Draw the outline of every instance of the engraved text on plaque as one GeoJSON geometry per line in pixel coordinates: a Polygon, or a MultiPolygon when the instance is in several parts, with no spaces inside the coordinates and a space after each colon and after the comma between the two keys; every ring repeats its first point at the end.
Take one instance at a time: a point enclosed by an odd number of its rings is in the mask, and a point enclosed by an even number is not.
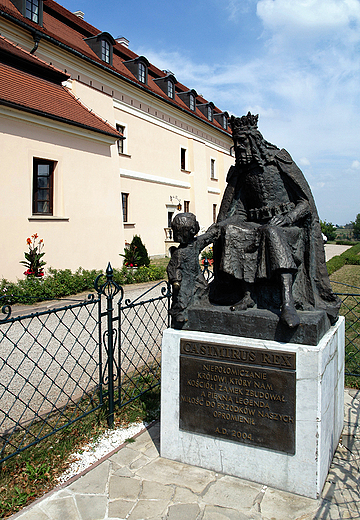
{"type": "Polygon", "coordinates": [[[295,454],[295,435],[296,355],[291,352],[287,353],[273,350],[230,346],[181,339],[180,354],[180,429],[288,453],[295,454]]]}

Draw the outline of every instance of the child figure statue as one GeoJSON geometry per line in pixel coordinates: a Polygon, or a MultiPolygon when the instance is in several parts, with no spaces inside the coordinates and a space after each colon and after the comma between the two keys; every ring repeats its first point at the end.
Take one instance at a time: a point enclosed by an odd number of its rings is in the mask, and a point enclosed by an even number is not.
{"type": "Polygon", "coordinates": [[[173,231],[173,241],[181,243],[178,247],[174,248],[167,269],[168,277],[173,289],[172,303],[170,314],[172,318],[172,322],[171,327],[181,329],[187,320],[187,310],[189,306],[203,299],[208,294],[208,285],[202,273],[199,263],[199,256],[202,250],[208,245],[213,242],[218,235],[217,225],[211,226],[206,233],[195,238],[200,228],[198,221],[193,213],[178,213],[171,222],[171,227],[173,231]]]}

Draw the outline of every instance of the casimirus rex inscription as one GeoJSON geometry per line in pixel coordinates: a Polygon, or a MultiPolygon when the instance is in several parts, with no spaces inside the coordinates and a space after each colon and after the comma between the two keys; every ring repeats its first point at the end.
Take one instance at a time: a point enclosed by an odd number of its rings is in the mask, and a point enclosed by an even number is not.
{"type": "Polygon", "coordinates": [[[254,446],[275,450],[291,454],[295,454],[295,412],[296,380],[296,354],[272,350],[230,346],[182,339],[180,347],[180,414],[179,425],[180,429],[254,446]]]}

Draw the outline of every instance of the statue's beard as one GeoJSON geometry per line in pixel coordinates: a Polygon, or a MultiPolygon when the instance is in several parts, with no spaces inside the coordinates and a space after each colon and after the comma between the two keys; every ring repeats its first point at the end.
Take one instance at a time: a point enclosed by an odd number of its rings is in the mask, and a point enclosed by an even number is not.
{"type": "Polygon", "coordinates": [[[253,163],[254,158],[253,154],[250,154],[244,151],[244,152],[237,154],[236,160],[239,165],[249,165],[252,161],[253,163]]]}

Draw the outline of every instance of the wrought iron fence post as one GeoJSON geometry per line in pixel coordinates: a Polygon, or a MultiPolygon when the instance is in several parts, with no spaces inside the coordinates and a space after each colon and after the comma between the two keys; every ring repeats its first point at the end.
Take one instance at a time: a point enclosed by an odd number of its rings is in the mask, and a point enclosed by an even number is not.
{"type": "Polygon", "coordinates": [[[170,328],[171,326],[171,319],[170,312],[172,301],[172,290],[171,285],[169,281],[167,281],[167,294],[166,292],[167,300],[167,327],[170,328]]]}
{"type": "MultiPolygon", "coordinates": [[[[108,393],[109,405],[108,424],[111,429],[114,424],[114,387],[113,374],[114,352],[114,338],[112,322],[113,322],[113,294],[109,291],[106,296],[107,300],[107,323],[108,345],[108,393]]],[[[109,263],[106,273],[108,283],[112,282],[113,275],[113,271],[109,263]]]]}
{"type": "Polygon", "coordinates": [[[104,335],[107,337],[107,352],[108,358],[107,362],[108,370],[108,393],[109,407],[107,423],[110,428],[112,428],[114,424],[114,373],[113,369],[114,365],[114,331],[113,324],[114,320],[113,313],[113,300],[115,296],[122,288],[113,281],[113,270],[109,262],[106,271],[106,282],[99,287],[99,280],[102,275],[98,276],[95,282],[95,288],[99,294],[105,295],[107,300],[106,314],[107,322],[107,329],[104,335]]]}

